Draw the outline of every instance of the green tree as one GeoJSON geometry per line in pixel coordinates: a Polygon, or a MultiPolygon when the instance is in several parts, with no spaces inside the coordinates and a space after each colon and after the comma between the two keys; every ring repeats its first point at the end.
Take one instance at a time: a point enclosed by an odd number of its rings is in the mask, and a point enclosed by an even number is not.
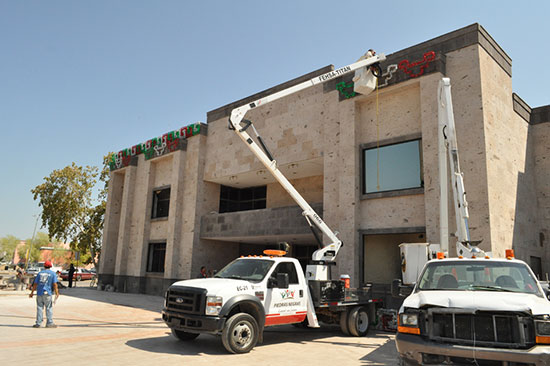
{"type": "Polygon", "coordinates": [[[59,240],[66,242],[70,240],[71,248],[80,252],[83,259],[85,254],[89,254],[88,263],[93,262],[96,267],[96,255],[100,253],[103,224],[103,218],[105,210],[109,172],[108,167],[108,161],[111,154],[107,154],[103,160],[103,167],[101,171],[96,167],[92,166],[81,167],[74,163],[60,170],[55,170],[48,176],[44,178],[44,182],[31,190],[35,200],[39,199],[39,204],[42,208],[42,227],[47,227],[50,236],[59,240]],[[103,183],[95,199],[93,197],[95,188],[98,181],[103,183]]]}
{"type": "Polygon", "coordinates": [[[49,235],[43,232],[39,232],[35,234],[34,241],[32,238],[25,241],[25,244],[18,249],[18,253],[20,258],[25,258],[26,261],[26,256],[27,250],[30,250],[29,261],[30,263],[37,262],[41,261],[41,254],[40,247],[48,247],[50,244],[50,239],[49,235]]]}
{"type": "Polygon", "coordinates": [[[63,245],[63,244],[59,242],[57,243],[53,243],[52,248],[53,246],[52,255],[52,260],[58,265],[62,265],[70,263],[70,250],[66,249],[63,245]]]}
{"type": "Polygon", "coordinates": [[[20,239],[12,235],[7,235],[7,236],[0,238],[0,260],[5,261],[13,261],[16,247],[20,243],[20,239]]]}

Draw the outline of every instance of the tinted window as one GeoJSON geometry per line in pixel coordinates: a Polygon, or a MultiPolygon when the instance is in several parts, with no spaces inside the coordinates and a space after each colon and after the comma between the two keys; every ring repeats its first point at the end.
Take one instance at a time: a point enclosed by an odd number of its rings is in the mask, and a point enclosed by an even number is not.
{"type": "Polygon", "coordinates": [[[157,189],[153,191],[152,214],[151,218],[168,217],[169,212],[170,194],[170,188],[165,188],[163,189],[157,189]]]}
{"type": "Polygon", "coordinates": [[[298,284],[298,278],[295,266],[293,263],[287,262],[283,262],[285,263],[279,263],[279,264],[273,272],[271,276],[272,278],[276,279],[278,273],[287,273],[289,278],[289,284],[298,284]]]}
{"type": "Polygon", "coordinates": [[[415,140],[402,143],[367,149],[363,150],[363,156],[364,168],[363,166],[364,182],[363,193],[370,193],[415,188],[423,187],[423,182],[421,158],[421,144],[420,140],[415,140]]]}

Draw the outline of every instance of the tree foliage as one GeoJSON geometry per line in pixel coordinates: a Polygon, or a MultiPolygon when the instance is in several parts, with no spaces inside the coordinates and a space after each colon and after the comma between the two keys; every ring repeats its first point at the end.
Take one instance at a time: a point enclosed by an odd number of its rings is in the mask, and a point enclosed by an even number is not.
{"type": "Polygon", "coordinates": [[[89,253],[89,261],[97,265],[96,256],[100,251],[103,226],[103,218],[106,204],[107,188],[109,174],[108,167],[108,157],[112,154],[107,154],[103,160],[104,164],[101,170],[94,166],[81,167],[74,163],[60,170],[55,170],[48,176],[44,178],[44,182],[31,190],[35,200],[39,199],[39,205],[42,209],[42,227],[47,227],[50,236],[65,242],[70,241],[72,250],[78,250],[82,256],[89,253]],[[94,200],[94,189],[98,181],[104,183],[94,200]]]}
{"type": "Polygon", "coordinates": [[[7,235],[7,236],[0,238],[0,260],[5,261],[13,261],[14,256],[16,247],[20,243],[20,239],[12,235],[7,235]]]}

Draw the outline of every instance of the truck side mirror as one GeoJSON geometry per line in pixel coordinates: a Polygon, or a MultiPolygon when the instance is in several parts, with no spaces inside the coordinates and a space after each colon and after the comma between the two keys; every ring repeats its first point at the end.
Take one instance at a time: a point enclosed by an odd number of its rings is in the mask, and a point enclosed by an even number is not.
{"type": "Polygon", "coordinates": [[[289,277],[288,273],[277,273],[277,287],[283,289],[287,289],[289,286],[289,277]]]}
{"type": "Polygon", "coordinates": [[[392,281],[391,288],[391,293],[393,297],[405,297],[409,296],[412,292],[414,288],[414,284],[413,286],[407,285],[403,285],[401,280],[399,279],[395,279],[392,281]]]}
{"type": "Polygon", "coordinates": [[[391,293],[392,297],[400,297],[399,290],[402,284],[402,281],[399,279],[394,279],[391,284],[391,293]]]}

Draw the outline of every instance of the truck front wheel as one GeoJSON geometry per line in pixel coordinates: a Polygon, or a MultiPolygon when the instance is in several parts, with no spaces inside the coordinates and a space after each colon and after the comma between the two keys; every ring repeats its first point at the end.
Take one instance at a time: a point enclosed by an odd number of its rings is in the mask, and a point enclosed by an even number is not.
{"type": "Polygon", "coordinates": [[[222,342],[227,351],[234,353],[247,353],[256,345],[259,337],[259,328],[257,322],[254,317],[246,313],[237,313],[227,320],[222,333],[222,342]]]}
{"type": "Polygon", "coordinates": [[[188,341],[193,340],[198,337],[199,334],[197,333],[191,333],[179,330],[171,329],[172,335],[176,338],[183,341],[188,341]]]}
{"type": "Polygon", "coordinates": [[[357,306],[350,311],[348,315],[348,327],[349,333],[353,336],[364,336],[368,333],[369,321],[368,313],[366,308],[362,306],[357,306]]]}

